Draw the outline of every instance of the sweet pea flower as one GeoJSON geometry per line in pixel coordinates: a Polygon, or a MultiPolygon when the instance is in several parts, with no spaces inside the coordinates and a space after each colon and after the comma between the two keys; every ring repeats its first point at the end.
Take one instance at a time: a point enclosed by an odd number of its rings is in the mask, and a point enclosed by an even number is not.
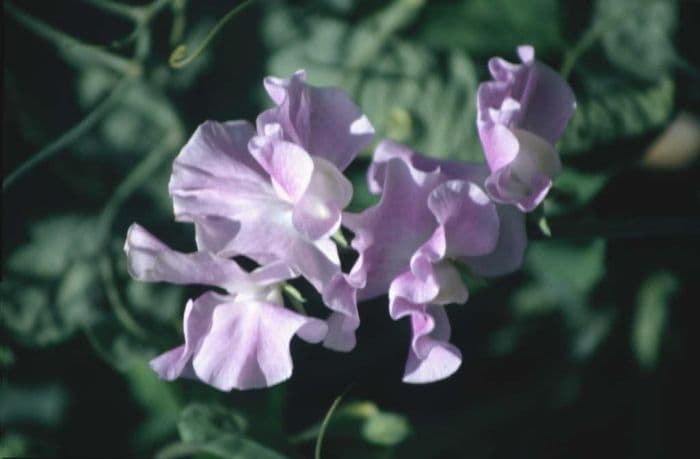
{"type": "Polygon", "coordinates": [[[291,340],[295,335],[310,343],[318,343],[326,337],[327,327],[325,322],[296,313],[284,307],[279,286],[281,282],[299,275],[294,269],[282,262],[275,262],[247,273],[234,260],[203,251],[187,254],[175,251],[157,239],[140,226],[134,223],[129,229],[125,246],[128,270],[135,279],[148,282],[168,282],[176,284],[198,284],[218,287],[227,293],[210,291],[187,303],[184,315],[185,343],[151,360],[151,366],[163,379],[173,380],[179,377],[196,378],[221,390],[261,388],[277,384],[291,377],[293,366],[289,348],[291,340]]]}
{"type": "Polygon", "coordinates": [[[246,121],[206,122],[199,127],[175,160],[169,190],[173,200],[176,220],[194,223],[198,248],[225,257],[244,255],[263,265],[279,261],[299,272],[320,292],[326,305],[333,311],[328,320],[329,330],[323,345],[333,349],[347,351],[355,346],[355,329],[360,325],[354,290],[341,270],[337,249],[330,237],[340,228],[343,209],[352,198],[352,186],[342,173],[359,151],[370,143],[375,131],[366,117],[340,89],[306,85],[304,71],[299,71],[288,79],[265,78],[265,88],[276,106],[260,114],[254,127],[246,121]]]}
{"type": "Polygon", "coordinates": [[[554,146],[562,135],[576,107],[575,97],[570,87],[554,70],[535,60],[532,46],[520,46],[517,51],[523,64],[514,64],[497,57],[490,60],[488,66],[494,80],[480,84],[477,95],[477,127],[491,173],[484,185],[491,197],[498,202],[512,204],[522,211],[529,212],[539,205],[545,197],[561,167],[560,160],[554,146]]]}
{"type": "Polygon", "coordinates": [[[461,353],[449,342],[450,328],[444,306],[451,303],[464,303],[467,299],[467,290],[455,265],[455,261],[467,264],[476,272],[485,275],[496,275],[511,271],[520,265],[525,245],[523,215],[519,212],[504,211],[494,204],[482,188],[488,172],[484,166],[451,161],[441,161],[427,158],[393,141],[383,140],[377,147],[368,175],[370,191],[383,193],[379,203],[359,214],[345,213],[343,223],[356,234],[351,244],[360,254],[350,274],[353,284],[359,287],[358,299],[368,299],[389,292],[389,314],[396,320],[409,316],[412,329],[412,338],[403,380],[410,383],[426,383],[446,378],[456,371],[461,363],[461,353]]]}

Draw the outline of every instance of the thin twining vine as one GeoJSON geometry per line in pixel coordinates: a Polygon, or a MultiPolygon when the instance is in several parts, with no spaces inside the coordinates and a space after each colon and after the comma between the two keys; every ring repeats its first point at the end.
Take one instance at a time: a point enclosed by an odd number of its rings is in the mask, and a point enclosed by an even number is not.
{"type": "Polygon", "coordinates": [[[38,165],[49,159],[83,136],[103,118],[123,97],[130,83],[142,74],[142,63],[148,53],[150,40],[149,32],[146,26],[159,11],[173,0],[157,0],[146,6],[136,7],[100,0],[87,0],[89,4],[103,11],[124,16],[135,21],[134,36],[137,42],[133,55],[129,58],[113,53],[100,46],[85,43],[76,38],[33,17],[15,6],[10,2],[6,2],[5,11],[24,27],[55,46],[63,53],[70,53],[79,50],[82,55],[123,75],[103,101],[96,106],[80,121],[53,141],[31,156],[3,180],[3,191],[5,191],[19,179],[38,165]]]}
{"type": "Polygon", "coordinates": [[[193,53],[189,54],[187,46],[183,44],[176,47],[172,52],[169,59],[169,63],[172,68],[181,69],[197,58],[201,54],[220,31],[234,16],[235,16],[257,0],[246,0],[233,8],[212,27],[206,36],[193,53]]]}

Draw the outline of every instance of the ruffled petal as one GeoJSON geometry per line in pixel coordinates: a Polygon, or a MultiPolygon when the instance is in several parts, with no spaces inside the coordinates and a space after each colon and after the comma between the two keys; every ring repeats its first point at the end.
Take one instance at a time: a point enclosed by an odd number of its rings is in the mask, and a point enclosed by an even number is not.
{"type": "Polygon", "coordinates": [[[289,348],[292,337],[297,334],[309,342],[320,342],[325,336],[328,327],[323,321],[303,316],[277,305],[250,299],[237,299],[216,305],[211,312],[211,326],[201,340],[201,344],[193,356],[192,365],[198,378],[221,390],[261,388],[278,384],[291,376],[293,366],[289,348]]]}
{"type": "Polygon", "coordinates": [[[402,312],[401,317],[410,315],[412,332],[411,344],[404,373],[403,381],[407,383],[420,384],[433,382],[444,379],[452,375],[461,366],[462,356],[458,348],[448,342],[450,337],[450,327],[446,312],[442,306],[429,306],[412,304],[404,301],[399,307],[402,312]]]}
{"type": "Polygon", "coordinates": [[[387,292],[391,281],[399,274],[405,270],[417,248],[430,237],[436,226],[435,218],[427,205],[428,196],[439,178],[437,174],[411,170],[405,162],[400,159],[391,159],[386,166],[382,197],[379,203],[359,214],[344,213],[343,223],[356,234],[351,245],[359,252],[359,257],[350,275],[355,284],[365,286],[358,294],[358,298],[367,299],[387,292]]]}
{"type": "Polygon", "coordinates": [[[332,163],[340,170],[344,170],[361,150],[371,142],[374,136],[374,129],[367,118],[342,90],[330,87],[315,87],[305,83],[305,75],[303,71],[298,71],[288,79],[269,77],[265,79],[265,86],[271,98],[279,107],[262,113],[257,122],[259,132],[268,123],[278,122],[282,127],[286,138],[302,147],[313,156],[323,158],[332,163]]]}
{"type": "Polygon", "coordinates": [[[520,46],[517,51],[524,64],[512,64],[499,58],[489,60],[489,69],[495,80],[480,84],[477,96],[477,127],[489,166],[494,175],[489,180],[487,187],[496,200],[517,205],[521,210],[530,211],[544,199],[559,168],[559,158],[553,146],[563,134],[576,106],[574,94],[570,87],[555,71],[543,64],[534,60],[534,49],[530,46],[520,46]]]}
{"type": "Polygon", "coordinates": [[[227,297],[211,292],[207,292],[195,300],[189,300],[186,306],[184,314],[184,327],[185,343],[157,357],[150,362],[150,366],[163,380],[173,380],[182,377],[194,378],[196,376],[192,367],[192,357],[199,348],[204,337],[211,326],[212,312],[217,305],[227,301],[231,297],[227,297]]]}
{"type": "Polygon", "coordinates": [[[438,221],[444,228],[447,246],[446,251],[449,256],[473,256],[484,255],[490,252],[495,248],[498,236],[499,226],[499,220],[495,206],[483,190],[474,183],[461,180],[451,180],[441,184],[432,191],[428,199],[428,205],[438,221]]]}
{"type": "Polygon", "coordinates": [[[360,324],[360,320],[356,298],[358,286],[352,284],[348,276],[342,273],[337,273],[326,286],[322,293],[323,302],[333,311],[327,320],[328,332],[323,344],[327,348],[338,351],[346,352],[355,348],[356,340],[355,332],[360,324]]]}
{"type": "Polygon", "coordinates": [[[243,289],[247,286],[251,288],[248,273],[242,270],[235,261],[229,259],[216,256],[208,252],[198,252],[187,254],[175,251],[157,239],[138,224],[132,224],[129,229],[124,249],[127,256],[127,267],[131,276],[137,280],[149,282],[167,282],[177,284],[198,284],[243,289]]]}
{"type": "Polygon", "coordinates": [[[311,181],[314,170],[314,161],[304,149],[293,143],[278,139],[273,133],[268,135],[254,137],[249,144],[249,149],[251,153],[266,172],[270,175],[273,185],[281,197],[293,203],[298,201],[305,192],[311,181]]]}
{"type": "Polygon", "coordinates": [[[515,207],[503,205],[497,206],[500,223],[497,243],[495,249],[489,254],[477,257],[463,257],[459,259],[464,262],[476,273],[483,276],[492,277],[507,274],[516,270],[522,265],[525,249],[527,245],[527,238],[525,224],[525,215],[515,207]]]}

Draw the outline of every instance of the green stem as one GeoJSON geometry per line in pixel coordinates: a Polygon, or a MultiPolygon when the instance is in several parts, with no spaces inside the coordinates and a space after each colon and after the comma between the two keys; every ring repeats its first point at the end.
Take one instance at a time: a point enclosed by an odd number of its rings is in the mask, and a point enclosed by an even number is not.
{"type": "MultiPolygon", "coordinates": [[[[567,80],[577,60],[596,43],[597,40],[627,15],[633,13],[636,9],[645,7],[644,2],[630,2],[628,6],[602,20],[596,21],[593,26],[588,29],[575,44],[565,55],[560,71],[563,78],[567,80]]],[[[653,3],[653,0],[648,3],[653,3]]]]}
{"type": "Polygon", "coordinates": [[[105,254],[99,259],[99,269],[103,284],[105,288],[107,299],[117,319],[124,327],[127,330],[139,338],[145,338],[147,333],[132,316],[121,299],[116,284],[111,260],[110,256],[105,254]]]}
{"type": "Polygon", "coordinates": [[[236,15],[254,2],[256,0],[247,0],[230,10],[209,32],[202,42],[193,53],[188,55],[187,47],[183,45],[178,46],[171,54],[169,61],[171,67],[178,69],[184,67],[197,58],[224,26],[236,15]]]}
{"type": "Polygon", "coordinates": [[[314,451],[314,459],[321,459],[321,449],[325,433],[326,430],[334,413],[338,407],[340,403],[349,390],[352,388],[352,384],[342,392],[334,401],[325,416],[321,424],[314,451]]]}
{"type": "Polygon", "coordinates": [[[122,369],[118,363],[114,360],[110,354],[99,341],[99,340],[93,332],[88,326],[83,326],[82,329],[90,345],[98,356],[106,363],[110,366],[118,371],[122,371],[122,369]]]}
{"type": "Polygon", "coordinates": [[[3,181],[3,191],[5,191],[17,180],[36,166],[52,157],[55,154],[61,151],[88,132],[122,97],[131,81],[131,77],[125,75],[117,84],[108,96],[99,104],[84,118],[72,128],[28,159],[12,172],[3,181]]]}
{"type": "Polygon", "coordinates": [[[62,51],[67,52],[79,48],[82,54],[80,58],[90,58],[107,66],[123,74],[130,75],[138,75],[141,71],[140,66],[136,63],[121,56],[109,52],[101,47],[86,44],[71,36],[29,15],[16,7],[11,2],[5,2],[5,10],[21,24],[39,36],[50,42],[62,51]]]}
{"type": "Polygon", "coordinates": [[[181,141],[180,129],[175,129],[171,135],[164,140],[150,152],[146,156],[129,174],[117,187],[103,208],[98,221],[98,231],[103,243],[105,243],[113,222],[121,205],[149,178],[168,157],[168,153],[177,147],[181,141]]]}
{"type": "Polygon", "coordinates": [[[121,3],[107,0],[81,0],[86,3],[87,3],[95,8],[105,12],[125,17],[134,21],[138,21],[142,13],[140,12],[139,7],[135,7],[121,3]]]}
{"type": "Polygon", "coordinates": [[[301,294],[295,287],[288,283],[284,283],[282,288],[287,297],[296,311],[303,315],[308,315],[304,307],[306,300],[301,294]]]}
{"type": "Polygon", "coordinates": [[[654,3],[656,0],[651,0],[647,2],[631,2],[615,14],[613,14],[604,19],[596,21],[581,37],[576,43],[564,56],[560,71],[562,78],[568,80],[575,65],[577,60],[587,51],[609,30],[628,14],[632,14],[636,9],[648,7],[648,3],[654,3]]]}

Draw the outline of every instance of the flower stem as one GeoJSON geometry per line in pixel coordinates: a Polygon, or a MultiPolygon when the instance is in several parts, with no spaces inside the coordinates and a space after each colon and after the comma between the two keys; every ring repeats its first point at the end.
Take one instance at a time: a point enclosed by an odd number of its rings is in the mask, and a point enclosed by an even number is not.
{"type": "Polygon", "coordinates": [[[84,118],[79,123],[52,142],[33,155],[5,178],[2,185],[3,191],[6,191],[14,182],[36,166],[47,160],[55,154],[61,151],[88,132],[123,96],[132,79],[130,76],[124,76],[117,84],[108,96],[99,104],[84,118]]]}
{"type": "Polygon", "coordinates": [[[128,75],[138,75],[141,71],[140,65],[133,61],[112,53],[98,46],[86,44],[75,38],[31,16],[15,6],[10,2],[5,2],[5,9],[12,17],[25,27],[54,45],[62,52],[71,52],[78,48],[81,52],[81,59],[92,59],[115,70],[120,73],[128,75]]]}
{"type": "Polygon", "coordinates": [[[107,298],[117,319],[124,327],[127,330],[139,338],[145,338],[148,334],[138,323],[133,317],[123,302],[120,296],[115,281],[111,258],[106,254],[99,259],[99,270],[105,290],[107,298]]]}
{"type": "Polygon", "coordinates": [[[188,53],[186,45],[181,45],[175,48],[171,54],[169,61],[171,68],[181,69],[198,57],[223,27],[225,25],[236,15],[254,2],[256,0],[247,0],[232,9],[212,28],[204,39],[193,53],[189,54],[188,53]]]}

